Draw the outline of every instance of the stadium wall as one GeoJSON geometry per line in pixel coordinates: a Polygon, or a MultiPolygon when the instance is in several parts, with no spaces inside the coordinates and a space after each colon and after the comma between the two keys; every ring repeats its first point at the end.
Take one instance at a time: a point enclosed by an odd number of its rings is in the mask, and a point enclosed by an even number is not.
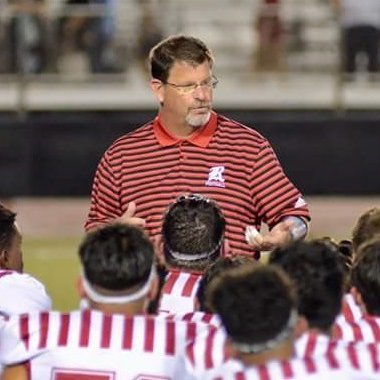
{"type": "MultiPolygon", "coordinates": [[[[103,152],[114,139],[150,120],[155,114],[154,110],[128,112],[46,113],[29,114],[22,120],[11,114],[0,114],[0,197],[29,196],[88,196],[96,166],[103,152]]],[[[256,112],[233,110],[217,110],[222,113],[256,129],[270,140],[287,174],[304,193],[310,195],[375,195],[380,193],[380,177],[379,173],[380,155],[380,113],[359,111],[339,114],[328,111],[291,111],[287,112],[271,111],[256,112]]]]}

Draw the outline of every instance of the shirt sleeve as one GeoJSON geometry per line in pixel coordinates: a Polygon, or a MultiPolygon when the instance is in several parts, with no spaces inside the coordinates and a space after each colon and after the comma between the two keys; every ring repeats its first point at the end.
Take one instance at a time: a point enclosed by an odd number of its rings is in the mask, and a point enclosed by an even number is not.
{"type": "Polygon", "coordinates": [[[286,216],[295,216],[304,218],[310,221],[310,216],[307,204],[299,190],[294,185],[285,174],[276,155],[268,141],[264,140],[263,144],[257,155],[257,159],[254,165],[252,175],[252,196],[259,218],[262,220],[271,228],[286,216]]]}
{"type": "Polygon", "coordinates": [[[120,216],[121,216],[120,191],[120,186],[117,177],[118,166],[112,162],[112,146],[103,156],[97,168],[94,179],[91,195],[91,201],[90,210],[85,225],[85,229],[89,230],[99,225],[104,224],[120,216]]]}

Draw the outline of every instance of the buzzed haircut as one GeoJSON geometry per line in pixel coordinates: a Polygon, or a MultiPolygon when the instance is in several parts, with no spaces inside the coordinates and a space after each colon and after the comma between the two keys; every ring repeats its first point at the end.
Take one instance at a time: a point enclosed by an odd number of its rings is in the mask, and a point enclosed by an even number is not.
{"type": "Polygon", "coordinates": [[[278,265],[287,273],[294,283],[297,290],[299,302],[299,314],[303,315],[308,321],[310,328],[317,328],[325,332],[329,331],[336,317],[340,313],[344,286],[344,271],[342,259],[334,246],[330,243],[319,240],[305,242],[296,242],[286,247],[278,248],[271,252],[269,259],[269,263],[278,265]]]}
{"type": "Polygon", "coordinates": [[[176,61],[185,62],[191,65],[196,66],[208,61],[212,67],[214,59],[210,50],[203,41],[194,37],[182,35],[174,35],[176,36],[171,36],[154,46],[151,50],[149,56],[151,77],[166,83],[169,76],[169,72],[176,61]]]}
{"type": "Polygon", "coordinates": [[[80,259],[85,276],[90,283],[107,290],[115,291],[128,289],[143,284],[147,281],[150,274],[154,258],[154,249],[152,244],[142,229],[134,226],[116,223],[105,226],[88,233],[81,244],[79,250],[80,259]]]}
{"type": "Polygon", "coordinates": [[[11,246],[13,238],[16,232],[15,226],[16,214],[4,206],[5,205],[0,204],[0,250],[7,250],[11,246]]]}
{"type": "Polygon", "coordinates": [[[209,302],[220,317],[228,335],[232,341],[244,344],[258,344],[266,342],[274,338],[285,329],[293,312],[297,308],[296,293],[291,281],[281,269],[268,265],[251,264],[229,270],[219,276],[210,286],[210,290],[208,294],[209,302]]]}
{"type": "Polygon", "coordinates": [[[352,232],[352,239],[354,251],[358,250],[359,246],[365,242],[370,240],[376,236],[380,237],[380,208],[376,207],[368,210],[360,216],[355,225],[352,232]]]}
{"type": "Polygon", "coordinates": [[[162,228],[163,247],[163,251],[166,263],[171,266],[181,269],[185,269],[197,271],[203,271],[210,261],[215,260],[220,254],[223,242],[225,227],[225,219],[216,203],[209,199],[198,194],[190,194],[185,196],[180,196],[174,203],[170,205],[164,217],[162,228]]]}
{"type": "Polygon", "coordinates": [[[351,273],[351,286],[355,287],[360,293],[368,313],[376,316],[380,316],[380,238],[378,237],[365,243],[360,245],[359,249],[355,257],[351,273]]]}

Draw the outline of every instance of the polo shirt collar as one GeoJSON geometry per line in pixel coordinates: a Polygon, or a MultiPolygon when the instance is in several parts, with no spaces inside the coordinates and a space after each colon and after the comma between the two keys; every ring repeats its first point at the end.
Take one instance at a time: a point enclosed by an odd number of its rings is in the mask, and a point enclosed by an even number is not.
{"type": "Polygon", "coordinates": [[[166,128],[162,125],[158,115],[153,122],[153,129],[155,136],[157,140],[161,146],[172,146],[182,142],[187,141],[192,144],[201,147],[205,148],[209,143],[217,127],[217,116],[215,112],[211,112],[210,118],[207,124],[199,130],[197,130],[188,137],[186,138],[179,138],[175,136],[166,128]]]}

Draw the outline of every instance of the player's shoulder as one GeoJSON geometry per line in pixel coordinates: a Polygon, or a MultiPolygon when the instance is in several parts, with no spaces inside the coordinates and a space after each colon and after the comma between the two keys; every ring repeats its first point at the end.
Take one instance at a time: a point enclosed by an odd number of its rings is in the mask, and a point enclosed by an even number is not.
{"type": "Polygon", "coordinates": [[[46,290],[45,286],[36,278],[26,273],[19,273],[15,271],[7,271],[6,274],[2,271],[0,274],[0,311],[6,315],[23,313],[35,310],[47,310],[51,309],[52,305],[51,299],[46,290]]]}
{"type": "Polygon", "coordinates": [[[30,287],[41,290],[45,290],[44,285],[37,279],[29,274],[25,273],[20,273],[16,271],[10,270],[6,270],[4,271],[0,271],[0,287],[6,286],[8,287],[12,286],[21,287],[30,287]]]}
{"type": "Polygon", "coordinates": [[[233,119],[227,117],[223,115],[217,114],[218,131],[223,134],[236,136],[238,138],[245,139],[249,141],[250,140],[258,144],[267,143],[267,139],[258,131],[254,128],[241,123],[233,119]]]}

